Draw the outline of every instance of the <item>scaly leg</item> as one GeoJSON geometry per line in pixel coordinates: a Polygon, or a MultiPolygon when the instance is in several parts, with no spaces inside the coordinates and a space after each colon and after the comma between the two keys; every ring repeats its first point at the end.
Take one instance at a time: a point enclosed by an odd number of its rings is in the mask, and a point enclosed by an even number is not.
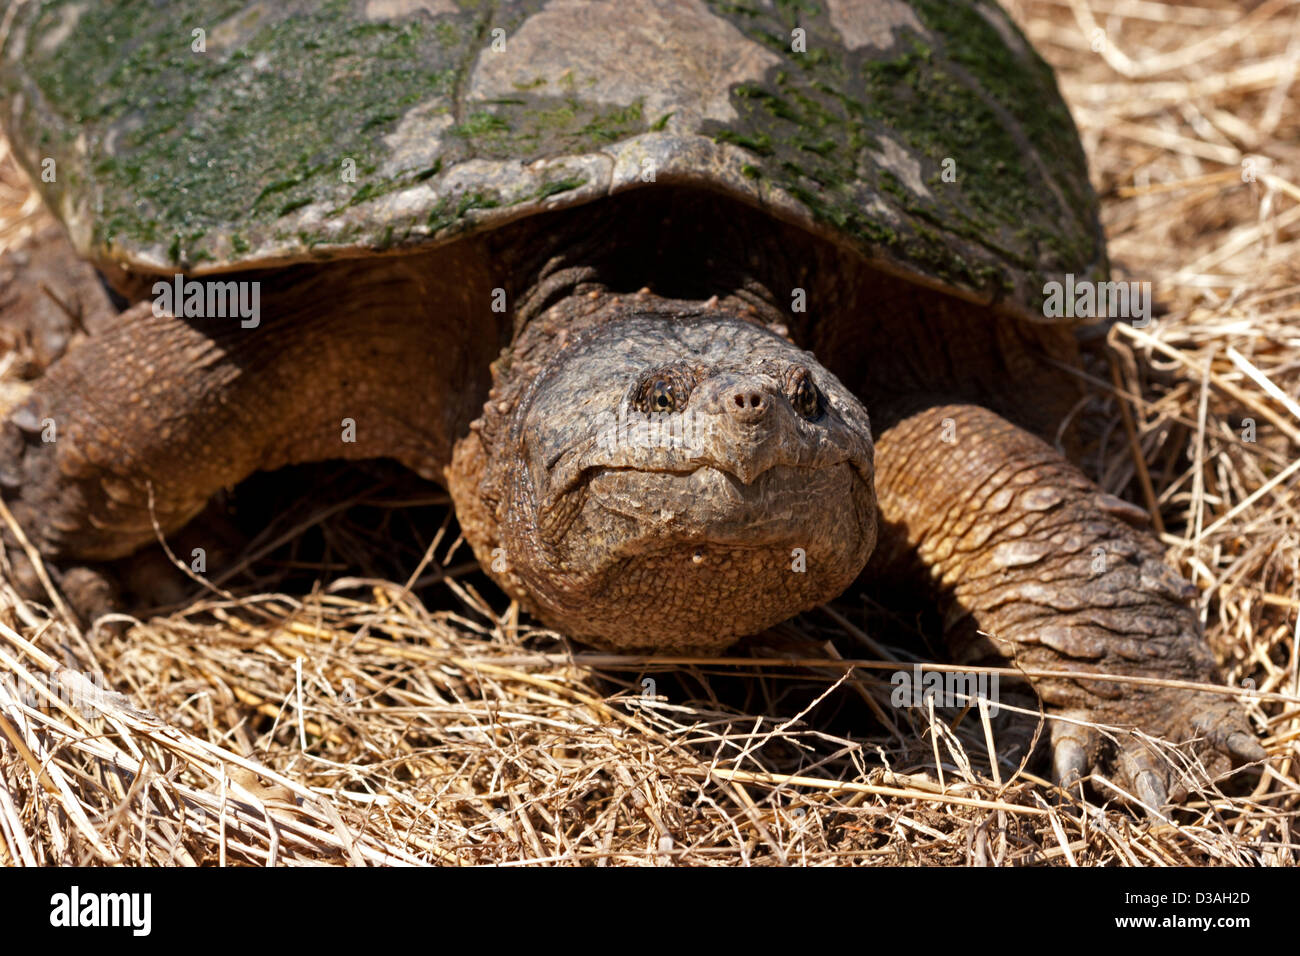
{"type": "Polygon", "coordinates": [[[457,433],[483,401],[494,343],[470,344],[451,312],[456,294],[422,258],[295,272],[263,292],[260,322],[246,329],[238,318],[183,319],[154,315],[151,302],[142,302],[107,321],[53,364],[24,401],[0,423],[0,488],[20,525],[42,554],[59,562],[104,561],[126,556],[154,539],[154,515],[164,533],[176,531],[201,510],[210,497],[256,470],[331,458],[392,457],[431,479],[440,479],[457,433]]]}
{"type": "MultiPolygon", "coordinates": [[[[1012,659],[1026,668],[1091,671],[1216,683],[1215,664],[1190,601],[1196,591],[1164,563],[1159,542],[1139,528],[1146,513],[1100,490],[1048,444],[983,407],[917,400],[872,412],[883,429],[876,441],[877,492],[881,514],[880,543],[868,569],[913,563],[943,600],[946,638],[957,663],[993,663],[1012,659]]],[[[1226,697],[1132,684],[1052,678],[1033,681],[1049,713],[1139,729],[1179,744],[1198,736],[1216,750],[1244,761],[1267,756],[1235,703],[1226,697]]],[[[1102,736],[1071,723],[1052,720],[1053,770],[1058,781],[1071,782],[1114,759],[1119,775],[1150,806],[1165,803],[1171,782],[1167,768],[1137,737],[1122,741],[1113,755],[1102,736]]]]}

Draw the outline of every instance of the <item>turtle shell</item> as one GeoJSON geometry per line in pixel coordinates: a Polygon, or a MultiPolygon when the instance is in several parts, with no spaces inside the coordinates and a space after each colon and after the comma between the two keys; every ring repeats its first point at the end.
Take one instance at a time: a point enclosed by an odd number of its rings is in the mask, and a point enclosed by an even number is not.
{"type": "Polygon", "coordinates": [[[16,150],[83,254],[106,268],[196,275],[432,245],[541,211],[587,203],[623,190],[686,184],[721,192],[858,251],[885,270],[1042,322],[1043,285],[1053,278],[1105,279],[1105,250],[1081,145],[1050,71],[1001,9],[987,0],[637,0],[529,0],[486,4],[469,0],[51,0],[12,6],[0,30],[1,118],[16,150]]]}

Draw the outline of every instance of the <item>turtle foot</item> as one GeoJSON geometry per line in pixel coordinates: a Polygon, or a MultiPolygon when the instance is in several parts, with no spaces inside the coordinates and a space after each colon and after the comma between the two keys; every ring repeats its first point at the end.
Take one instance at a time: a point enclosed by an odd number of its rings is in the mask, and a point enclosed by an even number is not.
{"type": "Polygon", "coordinates": [[[1052,777],[1063,788],[1072,789],[1094,774],[1103,775],[1154,815],[1171,803],[1180,803],[1231,767],[1267,760],[1268,756],[1239,703],[1199,692],[1191,695],[1164,688],[1125,699],[1122,715],[1113,701],[1092,709],[1076,709],[1057,714],[1051,730],[1052,777]],[[1116,725],[1134,725],[1134,711],[1141,711],[1140,732],[1115,733],[1116,725]]]}

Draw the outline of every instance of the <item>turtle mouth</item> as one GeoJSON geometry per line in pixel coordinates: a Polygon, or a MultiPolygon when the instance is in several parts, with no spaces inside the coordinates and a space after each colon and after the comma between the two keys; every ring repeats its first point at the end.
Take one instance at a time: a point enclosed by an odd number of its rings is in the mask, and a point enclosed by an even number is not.
{"type": "Polygon", "coordinates": [[[541,472],[537,498],[542,512],[552,509],[562,499],[581,490],[614,503],[615,498],[601,493],[635,485],[644,496],[639,507],[634,499],[610,510],[634,517],[663,497],[675,501],[686,494],[693,498],[703,494],[739,504],[765,501],[771,494],[802,493],[805,507],[809,504],[807,495],[825,482],[825,475],[845,467],[871,488],[875,487],[873,465],[839,449],[827,455],[824,449],[810,461],[797,460],[799,456],[773,456],[765,461],[722,462],[705,455],[676,464],[664,462],[621,463],[593,460],[584,455],[562,456],[541,472]]]}
{"type": "Polygon", "coordinates": [[[849,518],[862,491],[860,474],[849,460],[826,466],[774,465],[747,480],[712,464],[677,470],[649,470],[621,467],[597,467],[586,472],[584,508],[596,508],[630,525],[626,549],[642,553],[666,550],[689,551],[706,543],[741,548],[766,548],[777,544],[808,545],[807,538],[821,533],[822,514],[841,512],[849,518]]]}
{"type": "Polygon", "coordinates": [[[669,470],[598,466],[586,470],[581,483],[528,526],[546,559],[537,566],[563,569],[563,574],[538,575],[524,568],[532,594],[555,614],[562,615],[571,634],[607,647],[609,633],[623,634],[617,646],[653,648],[700,646],[703,640],[723,645],[739,634],[753,633],[837,594],[859,574],[876,542],[876,516],[874,490],[851,459],[829,466],[776,465],[747,482],[713,465],[669,470]]]}

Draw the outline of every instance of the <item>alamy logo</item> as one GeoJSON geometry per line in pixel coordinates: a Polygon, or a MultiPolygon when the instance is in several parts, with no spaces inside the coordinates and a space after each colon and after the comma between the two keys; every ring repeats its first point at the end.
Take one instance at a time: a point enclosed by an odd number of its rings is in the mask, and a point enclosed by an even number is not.
{"type": "Polygon", "coordinates": [[[35,685],[30,681],[17,682],[12,674],[0,674],[0,697],[18,701],[32,709],[46,704],[51,695],[83,715],[94,716],[123,709],[133,709],[129,698],[112,690],[98,674],[81,672],[66,668],[57,668],[46,677],[35,674],[35,679],[43,685],[47,693],[38,692],[35,685]]]}
{"type": "Polygon", "coordinates": [[[186,281],[178,272],[171,282],[160,280],[152,286],[153,297],[152,312],[157,317],[168,314],[181,318],[241,318],[241,328],[256,328],[260,323],[260,281],[186,281]]]}
{"type": "Polygon", "coordinates": [[[923,672],[920,664],[914,664],[910,671],[902,670],[894,672],[892,676],[891,705],[897,708],[908,707],[923,707],[931,699],[936,707],[959,708],[975,705],[978,699],[987,700],[990,718],[998,714],[999,678],[997,674],[927,670],[923,672]]]}
{"type": "Polygon", "coordinates": [[[148,936],[151,931],[151,893],[81,893],[77,885],[73,885],[68,893],[56,893],[51,898],[50,925],[56,927],[131,927],[135,936],[148,936]]]}
{"type": "Polygon", "coordinates": [[[637,412],[624,409],[617,415],[608,411],[601,412],[595,419],[597,447],[606,450],[621,448],[676,448],[698,453],[702,448],[702,426],[697,415],[690,408],[683,412],[637,412]]]}
{"type": "Polygon", "coordinates": [[[1151,284],[1147,282],[1095,282],[1088,280],[1076,280],[1073,273],[1065,274],[1065,282],[1049,281],[1043,287],[1043,315],[1047,318],[1124,318],[1134,320],[1130,323],[1136,328],[1145,328],[1151,322],[1151,284]]]}

